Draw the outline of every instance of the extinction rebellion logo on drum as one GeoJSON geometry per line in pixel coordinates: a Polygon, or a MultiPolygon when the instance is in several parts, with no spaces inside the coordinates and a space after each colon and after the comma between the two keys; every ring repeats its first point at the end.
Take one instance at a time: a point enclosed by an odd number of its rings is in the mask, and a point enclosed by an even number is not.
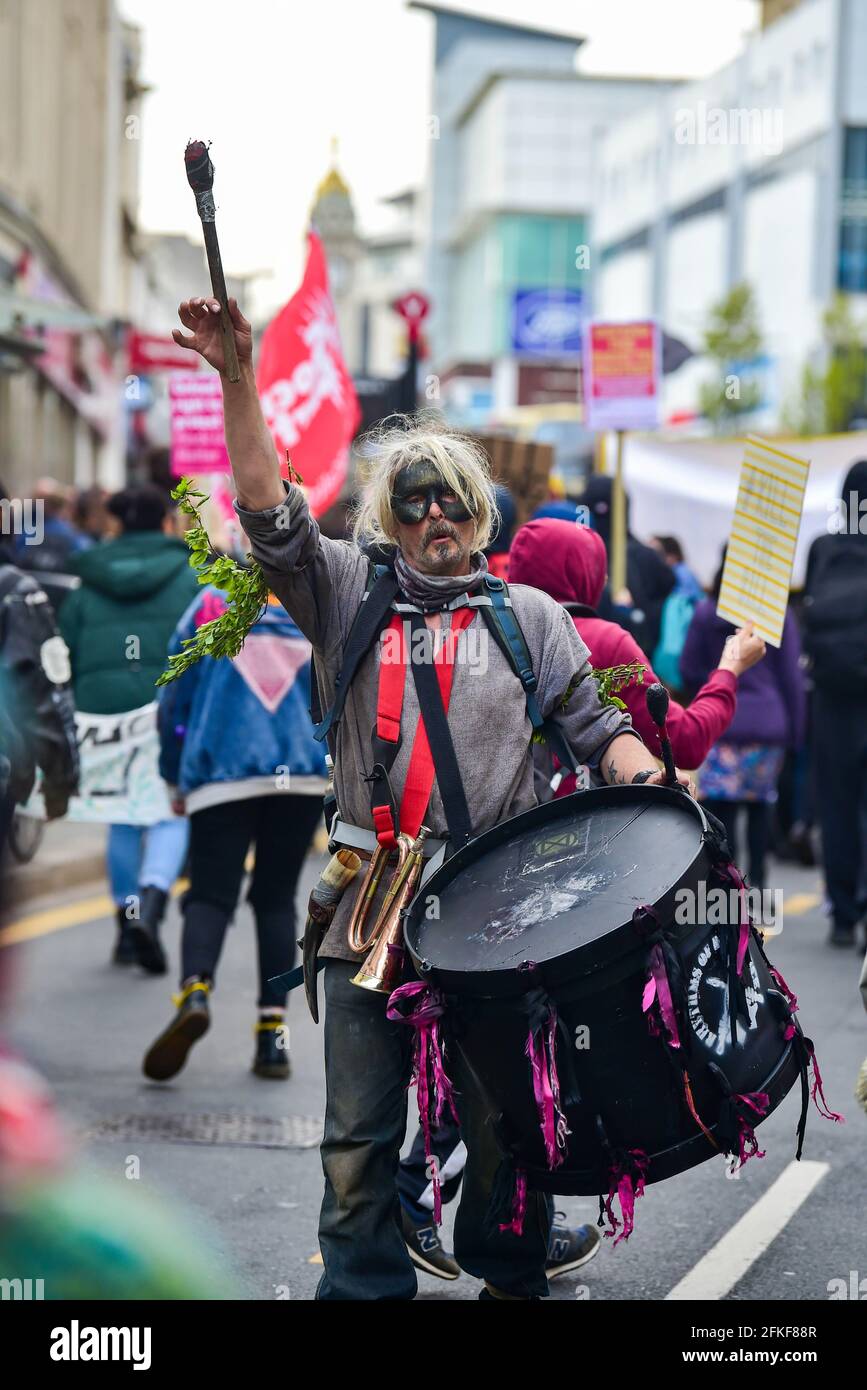
{"type": "Polygon", "coordinates": [[[734,1041],[741,1047],[744,1043],[748,1033],[757,1027],[758,1006],[765,1002],[758,975],[752,960],[748,956],[746,962],[750,979],[744,990],[749,1022],[747,1027],[740,1017],[736,1019],[735,1035],[733,1039],[730,1015],[727,958],[720,936],[714,934],[702,947],[690,972],[687,999],[690,1024],[701,1042],[721,1056],[734,1041]]]}

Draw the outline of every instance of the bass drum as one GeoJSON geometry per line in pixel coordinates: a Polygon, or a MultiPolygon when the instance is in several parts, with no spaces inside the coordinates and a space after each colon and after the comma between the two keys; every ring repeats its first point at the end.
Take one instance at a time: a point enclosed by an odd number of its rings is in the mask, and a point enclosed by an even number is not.
{"type": "Polygon", "coordinates": [[[502,1151],[535,1187],[567,1195],[607,1192],[617,1156],[639,1151],[646,1163],[646,1182],[667,1178],[723,1151],[721,1122],[727,1097],[767,1093],[769,1115],[799,1078],[800,1065],[788,1007],[753,930],[739,980],[734,976],[740,908],[737,891],[712,894],[720,885],[709,824],[700,806],[678,789],[641,785],[591,790],[539,806],[482,834],[435,871],[411,904],[406,921],[406,944],[419,976],[445,993],[448,1045],[459,1047],[490,1108],[502,1151]],[[556,1007],[556,1064],[568,1130],[560,1166],[549,1169],[527,1053],[529,1019],[542,998],[556,1007]],[[680,1046],[651,1034],[643,1004],[652,940],[664,941],[680,1046]]]}

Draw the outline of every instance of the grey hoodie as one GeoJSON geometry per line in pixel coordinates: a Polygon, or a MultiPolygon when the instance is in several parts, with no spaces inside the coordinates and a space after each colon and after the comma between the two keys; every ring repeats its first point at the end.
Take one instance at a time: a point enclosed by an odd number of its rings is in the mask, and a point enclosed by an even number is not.
{"type": "MultiPolygon", "coordinates": [[[[468,659],[456,658],[448,718],[474,831],[478,833],[537,804],[534,788],[531,728],[521,684],[477,613],[460,640],[468,659]]],[[[364,595],[370,562],[356,544],[323,538],[300,490],[291,488],[282,506],[258,512],[236,509],[270,587],[313,646],[322,710],[332,705],[346,639],[364,595]]],[[[601,704],[586,650],[567,612],[545,593],[521,584],[509,588],[513,606],[529,649],[537,679],[537,696],[543,716],[553,715],[579,761],[595,766],[608,742],[622,732],[634,733],[629,716],[601,704]]],[[[371,734],[376,718],[380,649],[376,642],[362,661],[349,691],[337,736],[334,782],[342,818],[359,826],[373,829],[367,784],[363,780],[372,766],[371,734]]],[[[400,802],[419,713],[415,684],[408,671],[402,718],[403,741],[389,775],[400,802]]],[[[346,943],[346,927],[356,896],[351,889],[340,905],[322,948],[322,955],[355,960],[346,943]]],[[[447,838],[447,826],[439,790],[435,782],[425,820],[433,836],[447,838]]]]}

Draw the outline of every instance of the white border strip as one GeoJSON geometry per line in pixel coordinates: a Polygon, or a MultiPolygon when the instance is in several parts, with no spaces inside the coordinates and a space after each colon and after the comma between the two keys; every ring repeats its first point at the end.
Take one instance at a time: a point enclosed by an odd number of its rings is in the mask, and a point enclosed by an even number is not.
{"type": "Polygon", "coordinates": [[[813,1161],[792,1161],[768,1190],[702,1258],[668,1294],[665,1300],[718,1300],[725,1297],[776,1238],[829,1170],[830,1164],[813,1161]]]}

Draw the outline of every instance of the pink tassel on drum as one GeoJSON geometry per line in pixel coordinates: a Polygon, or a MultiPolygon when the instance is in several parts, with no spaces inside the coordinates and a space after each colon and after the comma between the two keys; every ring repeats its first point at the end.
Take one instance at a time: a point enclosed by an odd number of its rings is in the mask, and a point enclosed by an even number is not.
{"type": "Polygon", "coordinates": [[[614,1163],[610,1171],[610,1184],[608,1196],[601,1203],[611,1228],[603,1234],[608,1238],[613,1238],[613,1248],[622,1240],[628,1239],[634,1228],[634,1212],[636,1200],[644,1194],[649,1158],[643,1150],[630,1150],[622,1160],[614,1163]],[[617,1234],[618,1229],[621,1225],[614,1213],[613,1202],[615,1196],[619,1197],[623,1229],[617,1234]]]}
{"type": "Polygon", "coordinates": [[[510,1221],[505,1223],[499,1223],[499,1230],[504,1233],[508,1232],[520,1238],[523,1234],[524,1222],[527,1204],[527,1181],[526,1172],[520,1168],[515,1170],[513,1202],[510,1221]]]}
{"type": "Polygon", "coordinates": [[[822,1117],[831,1119],[838,1123],[845,1123],[845,1117],[840,1113],[831,1111],[827,1104],[824,1093],[822,1077],[819,1068],[814,1045],[810,1039],[805,1038],[804,1042],[808,1053],[813,1074],[813,1079],[811,1087],[811,1097],[819,1112],[822,1117]]]}
{"type": "Polygon", "coordinates": [[[737,1108],[738,1132],[738,1168],[742,1167],[750,1157],[762,1158],[766,1156],[765,1151],[759,1150],[754,1128],[744,1114],[744,1107],[750,1107],[761,1119],[766,1116],[770,1103],[770,1097],[763,1092],[735,1094],[731,1097],[737,1108]]]}
{"type": "Polygon", "coordinates": [[[454,1101],[454,1090],[445,1070],[439,1021],[445,1009],[445,1002],[440,992],[417,980],[398,987],[389,997],[386,1017],[391,1021],[406,1024],[415,1029],[410,1086],[416,1083],[420,1124],[422,1129],[426,1162],[432,1177],[434,1222],[438,1227],[441,1223],[442,1209],[438,1164],[432,1153],[432,1129],[440,1124],[447,1103],[456,1124],[459,1120],[454,1101]],[[401,1005],[415,999],[415,1007],[404,1015],[401,1005]]]}
{"type": "Polygon", "coordinates": [[[549,1169],[553,1170],[563,1162],[567,1138],[570,1133],[567,1120],[561,1106],[560,1086],[556,1058],[557,1013],[554,1004],[548,1001],[544,1021],[540,1023],[531,1021],[524,1052],[530,1061],[535,1101],[549,1169]]]}

